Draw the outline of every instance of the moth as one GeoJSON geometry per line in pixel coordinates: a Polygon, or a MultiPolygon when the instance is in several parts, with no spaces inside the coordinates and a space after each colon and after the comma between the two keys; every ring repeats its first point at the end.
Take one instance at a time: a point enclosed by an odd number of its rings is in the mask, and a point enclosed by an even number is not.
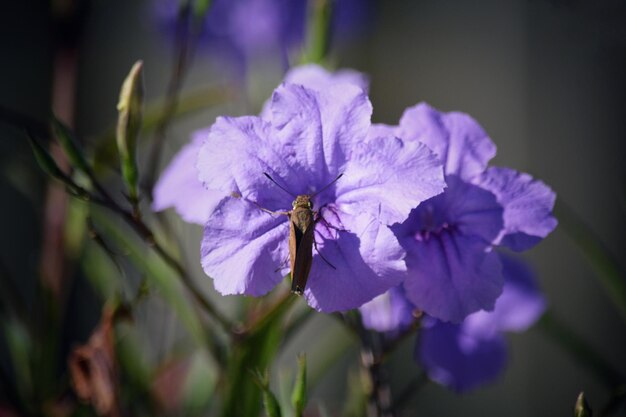
{"type": "MultiPolygon", "coordinates": [[[[305,289],[311,268],[312,263],[313,247],[317,250],[317,246],[314,237],[315,225],[322,218],[317,211],[313,210],[314,204],[312,199],[317,195],[324,191],[342,177],[343,173],[338,175],[335,179],[314,194],[305,194],[297,195],[292,203],[292,210],[285,212],[274,212],[266,209],[262,209],[273,214],[284,214],[288,216],[290,229],[289,236],[289,251],[290,269],[292,281],[291,290],[295,295],[302,295],[305,289]]],[[[265,176],[282,190],[293,196],[295,196],[279,184],[269,175],[269,174],[264,173],[265,176]]],[[[321,255],[318,251],[321,258],[334,269],[337,269],[321,255]]]]}

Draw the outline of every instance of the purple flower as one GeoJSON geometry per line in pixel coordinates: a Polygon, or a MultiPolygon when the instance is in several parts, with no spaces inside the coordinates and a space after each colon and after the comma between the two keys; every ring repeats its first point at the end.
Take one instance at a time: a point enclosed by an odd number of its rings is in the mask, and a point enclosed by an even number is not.
{"type": "MultiPolygon", "coordinates": [[[[156,211],[161,211],[171,207],[175,208],[178,214],[187,222],[204,225],[212,212],[223,197],[223,193],[215,190],[210,190],[200,181],[197,166],[198,154],[203,141],[207,139],[209,134],[209,129],[205,128],[194,133],[191,142],[182,148],[162,174],[154,189],[152,209],[156,211]]],[[[349,83],[367,91],[368,87],[368,81],[365,75],[356,71],[347,69],[332,73],[317,65],[305,65],[294,68],[287,72],[285,79],[285,83],[302,85],[312,89],[323,89],[335,84],[349,83]]],[[[271,120],[271,103],[269,99],[261,113],[261,117],[271,120]]]]}
{"type": "MultiPolygon", "coordinates": [[[[302,43],[305,34],[306,0],[213,0],[207,13],[201,24],[199,35],[200,44],[206,46],[213,51],[238,63],[243,63],[250,58],[270,54],[278,54],[286,57],[289,50],[302,43]]],[[[175,33],[180,5],[180,0],[155,0],[156,19],[167,32],[175,33]]]]}
{"type": "Polygon", "coordinates": [[[224,198],[212,213],[205,226],[202,248],[202,264],[206,273],[214,279],[216,289],[223,294],[263,295],[279,283],[287,270],[286,265],[289,224],[287,216],[270,214],[261,210],[284,211],[290,209],[295,195],[316,193],[342,174],[341,178],[313,199],[318,221],[315,226],[315,239],[319,253],[314,248],[312,265],[305,296],[311,306],[322,311],[335,311],[355,308],[401,282],[406,277],[405,252],[387,225],[404,221],[413,207],[442,191],[444,185],[441,164],[424,144],[414,141],[407,144],[393,135],[381,135],[379,129],[370,129],[371,105],[364,91],[355,85],[338,83],[318,90],[295,84],[284,84],[274,91],[267,117],[218,118],[201,148],[198,158],[199,177],[208,189],[222,192],[224,198]],[[268,172],[291,196],[265,177],[268,172]]]}
{"type": "Polygon", "coordinates": [[[557,223],[551,212],[554,204],[555,195],[549,187],[527,175],[505,168],[487,168],[487,163],[496,154],[495,146],[477,122],[467,115],[460,113],[442,113],[423,103],[406,110],[397,127],[379,126],[378,130],[392,132],[404,140],[424,143],[439,156],[444,166],[447,186],[445,192],[417,205],[405,222],[393,226],[394,232],[407,252],[406,261],[410,276],[404,283],[407,298],[420,309],[432,316],[444,321],[460,322],[471,313],[481,310],[491,310],[502,289],[503,281],[501,261],[492,248],[498,244],[516,250],[525,250],[537,243],[554,229],[557,223]]]}
{"type": "Polygon", "coordinates": [[[184,146],[164,171],[154,188],[152,208],[155,211],[161,211],[170,207],[174,207],[179,215],[187,222],[200,224],[204,224],[211,213],[223,198],[223,194],[206,188],[199,179],[196,164],[198,154],[203,141],[208,135],[209,129],[204,129],[194,133],[191,142],[184,146]]]}
{"type": "Polygon", "coordinates": [[[421,335],[416,346],[416,358],[421,363],[431,379],[460,392],[469,390],[494,380],[505,368],[507,354],[503,331],[522,332],[529,328],[545,311],[545,300],[539,291],[534,281],[533,275],[528,266],[519,260],[507,256],[501,258],[505,280],[503,292],[498,299],[492,312],[481,311],[468,316],[462,324],[445,323],[435,319],[425,320],[421,335]]]}

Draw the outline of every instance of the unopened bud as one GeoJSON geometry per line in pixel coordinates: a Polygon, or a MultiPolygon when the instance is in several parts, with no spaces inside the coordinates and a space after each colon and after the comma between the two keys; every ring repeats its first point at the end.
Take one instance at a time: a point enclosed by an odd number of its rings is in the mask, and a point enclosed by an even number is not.
{"type": "Polygon", "coordinates": [[[584,392],[581,392],[578,397],[576,403],[574,411],[574,417],[592,417],[592,410],[587,402],[585,397],[584,392]]]}
{"type": "Polygon", "coordinates": [[[137,139],[141,128],[143,99],[142,61],[137,61],[133,66],[130,72],[123,83],[117,108],[118,109],[117,142],[123,178],[128,188],[130,198],[132,202],[136,203],[138,199],[138,192],[137,188],[139,175],[136,160],[136,153],[137,139]]]}

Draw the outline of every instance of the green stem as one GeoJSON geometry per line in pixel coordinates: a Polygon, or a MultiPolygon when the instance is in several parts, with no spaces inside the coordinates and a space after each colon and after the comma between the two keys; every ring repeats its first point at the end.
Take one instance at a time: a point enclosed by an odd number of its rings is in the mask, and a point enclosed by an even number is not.
{"type": "Polygon", "coordinates": [[[409,382],[400,393],[396,398],[394,403],[394,407],[396,411],[400,411],[409,400],[414,397],[417,391],[419,390],[429,382],[429,379],[426,373],[422,371],[409,382]]]}
{"type": "Polygon", "coordinates": [[[193,53],[192,41],[194,37],[189,28],[192,15],[191,5],[188,3],[180,9],[177,23],[176,44],[176,55],[171,76],[167,88],[165,104],[160,118],[156,126],[152,147],[147,162],[147,166],[145,172],[144,188],[152,200],[152,190],[155,180],[160,159],[162,147],[165,140],[167,128],[176,112],[179,100],[179,95],[187,70],[190,66],[193,53]]]}
{"type": "Polygon", "coordinates": [[[308,44],[307,51],[303,54],[302,62],[318,63],[322,63],[329,51],[330,47],[330,35],[333,0],[315,0],[311,2],[312,11],[310,11],[311,15],[311,19],[310,30],[308,34],[308,44]]]}

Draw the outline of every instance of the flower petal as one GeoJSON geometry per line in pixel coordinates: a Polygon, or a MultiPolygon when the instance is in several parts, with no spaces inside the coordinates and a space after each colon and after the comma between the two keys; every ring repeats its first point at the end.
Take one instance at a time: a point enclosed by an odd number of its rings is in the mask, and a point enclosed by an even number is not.
{"type": "Polygon", "coordinates": [[[406,297],[402,286],[394,287],[361,306],[359,309],[364,327],[373,330],[380,332],[395,332],[400,331],[408,327],[416,318],[413,314],[415,308],[406,297]]]}
{"type": "Polygon", "coordinates": [[[406,261],[410,276],[404,282],[407,298],[416,306],[432,316],[444,321],[460,322],[468,315],[479,310],[491,310],[502,290],[503,281],[501,267],[498,257],[481,239],[444,231],[420,242],[414,239],[401,238],[401,242],[407,251],[406,261]]]}
{"type": "Polygon", "coordinates": [[[251,203],[242,199],[228,198],[219,205],[205,226],[201,250],[201,259],[203,268],[206,274],[213,278],[216,290],[224,295],[233,294],[241,294],[259,296],[268,292],[281,281],[284,275],[278,270],[287,258],[288,252],[288,224],[286,216],[273,216],[260,210],[251,203]]]}
{"type": "Polygon", "coordinates": [[[276,130],[273,133],[287,164],[293,166],[298,173],[308,179],[311,184],[322,186],[329,183],[341,172],[346,162],[350,157],[355,146],[366,138],[370,124],[372,107],[366,94],[358,87],[346,84],[332,85],[322,91],[316,91],[299,85],[283,84],[273,93],[271,107],[272,112],[271,121],[276,130]]]}
{"type": "Polygon", "coordinates": [[[321,90],[335,84],[350,84],[358,87],[367,92],[369,85],[369,79],[365,74],[351,69],[342,69],[337,71],[331,72],[320,66],[315,64],[307,64],[290,69],[286,74],[284,79],[284,83],[297,84],[316,90],[321,90]]]}
{"type": "Polygon", "coordinates": [[[477,186],[463,181],[454,175],[446,177],[447,187],[444,192],[423,202],[412,211],[406,221],[394,227],[399,237],[422,240],[427,239],[432,235],[448,231],[478,238],[488,245],[495,241],[503,229],[503,208],[492,193],[477,186]]]}
{"type": "Polygon", "coordinates": [[[519,251],[529,249],[548,235],[557,226],[557,221],[552,214],[556,196],[550,188],[542,182],[534,179],[529,175],[505,168],[492,167],[485,171],[477,181],[483,187],[494,193],[504,208],[505,229],[500,237],[502,244],[514,250],[519,251]]]}
{"type": "Polygon", "coordinates": [[[246,199],[256,202],[263,207],[272,210],[282,210],[290,207],[292,198],[265,177],[263,173],[268,173],[286,189],[295,193],[302,188],[302,177],[296,174],[285,161],[275,141],[271,139],[271,125],[257,117],[250,116],[237,118],[219,117],[211,128],[208,138],[201,147],[198,159],[199,178],[207,188],[219,190],[229,194],[233,193],[242,195],[246,199]]]}
{"type": "Polygon", "coordinates": [[[191,142],[183,147],[170,163],[161,175],[153,191],[154,197],[152,208],[155,212],[174,207],[176,211],[185,221],[200,224],[204,224],[213,210],[225,196],[225,193],[206,189],[198,178],[198,171],[196,167],[196,162],[204,136],[208,134],[208,130],[195,132],[191,142]]]}
{"type": "MultiPolygon", "coordinates": [[[[353,85],[367,92],[369,87],[369,79],[365,74],[351,69],[344,69],[333,72],[331,72],[320,66],[315,64],[309,64],[291,68],[285,75],[283,83],[290,84],[296,84],[316,91],[320,91],[336,84],[348,84],[353,85]]],[[[264,103],[260,116],[265,119],[271,119],[271,99],[264,103]]]]}
{"type": "Polygon", "coordinates": [[[314,249],[313,262],[305,295],[310,306],[323,312],[343,311],[358,307],[380,294],[397,285],[406,277],[406,267],[404,261],[405,252],[389,228],[381,224],[372,216],[365,214],[353,216],[343,213],[335,213],[341,221],[337,222],[329,215],[324,216],[330,227],[321,221],[316,225],[316,240],[319,252],[332,266],[325,262],[314,249]]]}
{"type": "Polygon", "coordinates": [[[489,160],[495,156],[496,148],[494,144],[479,124],[467,114],[457,112],[443,113],[423,102],[406,110],[401,118],[399,128],[399,136],[404,140],[417,140],[423,142],[440,157],[444,165],[445,175],[456,174],[466,181],[484,171],[489,160]]]}
{"type": "Polygon", "coordinates": [[[442,192],[445,186],[442,167],[436,156],[424,145],[418,142],[406,143],[394,137],[373,137],[360,145],[358,153],[347,164],[344,175],[337,185],[337,203],[347,211],[357,211],[378,212],[379,221],[387,225],[406,220],[412,209],[425,200],[442,192]]]}
{"type": "Polygon", "coordinates": [[[466,332],[463,325],[436,321],[429,326],[424,328],[416,348],[416,358],[423,366],[431,379],[458,392],[464,392],[494,380],[503,370],[506,363],[506,344],[503,338],[497,334],[489,338],[476,337],[470,333],[466,332]]]}
{"type": "Polygon", "coordinates": [[[521,332],[526,330],[536,322],[546,309],[546,301],[536,285],[534,275],[529,266],[520,259],[500,254],[500,259],[503,266],[503,273],[505,281],[502,294],[498,299],[492,312],[480,311],[469,316],[464,323],[466,330],[474,334],[487,334],[499,331],[510,331],[521,332]]]}

